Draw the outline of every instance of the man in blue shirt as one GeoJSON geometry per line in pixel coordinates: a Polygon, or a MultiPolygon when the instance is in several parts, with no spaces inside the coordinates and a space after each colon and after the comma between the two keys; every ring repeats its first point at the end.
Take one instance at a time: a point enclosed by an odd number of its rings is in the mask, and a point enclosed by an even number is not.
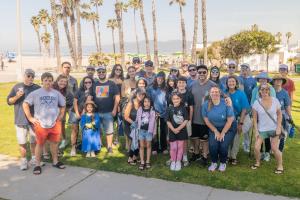
{"type": "Polygon", "coordinates": [[[256,87],[257,83],[255,79],[251,75],[251,70],[249,64],[245,63],[241,65],[241,72],[239,78],[243,82],[244,86],[244,91],[247,97],[249,103],[250,103],[252,94],[252,90],[256,87]]]}
{"type": "MultiPolygon", "coordinates": [[[[223,89],[227,89],[226,83],[229,75],[230,76],[235,75],[235,74],[237,70],[237,66],[236,62],[231,60],[230,62],[229,60],[227,71],[228,71],[228,75],[224,75],[220,80],[220,84],[222,85],[221,88],[223,89]]],[[[242,80],[243,79],[238,78],[241,91],[242,90],[244,90],[244,86],[242,80]]]]}

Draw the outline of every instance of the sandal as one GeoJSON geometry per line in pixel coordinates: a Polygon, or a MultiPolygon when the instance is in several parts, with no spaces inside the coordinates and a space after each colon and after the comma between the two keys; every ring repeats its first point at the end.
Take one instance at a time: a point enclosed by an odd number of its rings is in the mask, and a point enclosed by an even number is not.
{"type": "Polygon", "coordinates": [[[260,166],[261,165],[253,164],[251,167],[251,169],[255,170],[259,168],[260,166]]]}
{"type": "Polygon", "coordinates": [[[140,164],[139,167],[140,170],[144,170],[145,168],[145,164],[140,164]]]}
{"type": "Polygon", "coordinates": [[[46,154],[43,154],[43,158],[46,160],[49,160],[50,159],[50,155],[48,153],[44,153],[46,154]]]}
{"type": "Polygon", "coordinates": [[[282,169],[275,169],[274,173],[277,174],[283,174],[284,172],[284,170],[282,169]]]}
{"type": "Polygon", "coordinates": [[[237,165],[238,163],[237,159],[231,159],[231,162],[229,162],[233,165],[237,165]]]}
{"type": "Polygon", "coordinates": [[[57,163],[52,165],[54,167],[60,169],[65,169],[66,167],[65,166],[62,162],[58,161],[57,163]]]}
{"type": "Polygon", "coordinates": [[[128,160],[128,162],[127,160],[128,164],[132,165],[136,165],[136,160],[128,160]]]}
{"type": "Polygon", "coordinates": [[[33,170],[33,174],[36,175],[40,175],[42,172],[42,168],[39,166],[35,166],[33,170]]]}
{"type": "Polygon", "coordinates": [[[151,167],[151,163],[146,163],[145,165],[146,169],[150,169],[151,167]]]}

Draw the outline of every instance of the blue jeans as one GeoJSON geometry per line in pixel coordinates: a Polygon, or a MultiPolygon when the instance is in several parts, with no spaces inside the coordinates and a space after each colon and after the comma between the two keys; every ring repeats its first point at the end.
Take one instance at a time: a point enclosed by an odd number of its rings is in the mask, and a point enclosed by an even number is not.
{"type": "MultiPolygon", "coordinates": [[[[221,142],[216,140],[215,138],[215,134],[210,130],[209,131],[209,150],[211,158],[211,160],[213,163],[217,163],[219,157],[221,163],[226,163],[227,159],[228,149],[229,145],[232,141],[236,133],[236,129],[234,128],[230,128],[226,134],[225,133],[224,141],[221,142]]],[[[221,128],[217,128],[219,132],[221,132],[223,128],[222,126],[221,128]]]]}

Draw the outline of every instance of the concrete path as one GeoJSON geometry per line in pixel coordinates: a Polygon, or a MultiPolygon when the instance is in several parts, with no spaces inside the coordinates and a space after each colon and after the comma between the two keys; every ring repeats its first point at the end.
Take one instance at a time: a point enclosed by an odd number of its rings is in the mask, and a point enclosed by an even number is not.
{"type": "Polygon", "coordinates": [[[140,177],[136,176],[100,171],[84,168],[67,166],[65,170],[54,169],[49,163],[44,167],[42,175],[36,176],[32,174],[32,168],[26,171],[20,171],[18,165],[18,160],[4,155],[0,155],[0,198],[17,200],[19,199],[26,200],[61,199],[59,200],[72,199],[88,199],[129,200],[133,199],[141,200],[146,199],[165,200],[169,199],[176,200],[212,200],[229,199],[233,200],[237,199],[250,200],[287,200],[287,197],[258,194],[247,192],[238,192],[190,184],[165,181],[157,179],[140,177]]]}

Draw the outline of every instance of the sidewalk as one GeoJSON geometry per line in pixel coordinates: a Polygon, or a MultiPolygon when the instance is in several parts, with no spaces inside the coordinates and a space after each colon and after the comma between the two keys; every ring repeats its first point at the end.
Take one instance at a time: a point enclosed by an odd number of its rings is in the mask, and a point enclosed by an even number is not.
{"type": "Polygon", "coordinates": [[[279,196],[275,196],[259,194],[248,192],[238,192],[220,189],[215,189],[210,187],[183,183],[165,181],[157,179],[140,177],[136,176],[95,170],[84,168],[67,166],[66,170],[60,170],[53,168],[48,162],[43,169],[43,173],[38,176],[32,175],[32,167],[25,171],[20,171],[17,158],[12,158],[4,155],[0,155],[0,198],[17,200],[18,199],[32,200],[55,199],[94,199],[123,200],[136,199],[141,200],[146,199],[165,200],[169,199],[176,200],[215,200],[224,199],[263,200],[284,200],[290,198],[279,196]]]}

